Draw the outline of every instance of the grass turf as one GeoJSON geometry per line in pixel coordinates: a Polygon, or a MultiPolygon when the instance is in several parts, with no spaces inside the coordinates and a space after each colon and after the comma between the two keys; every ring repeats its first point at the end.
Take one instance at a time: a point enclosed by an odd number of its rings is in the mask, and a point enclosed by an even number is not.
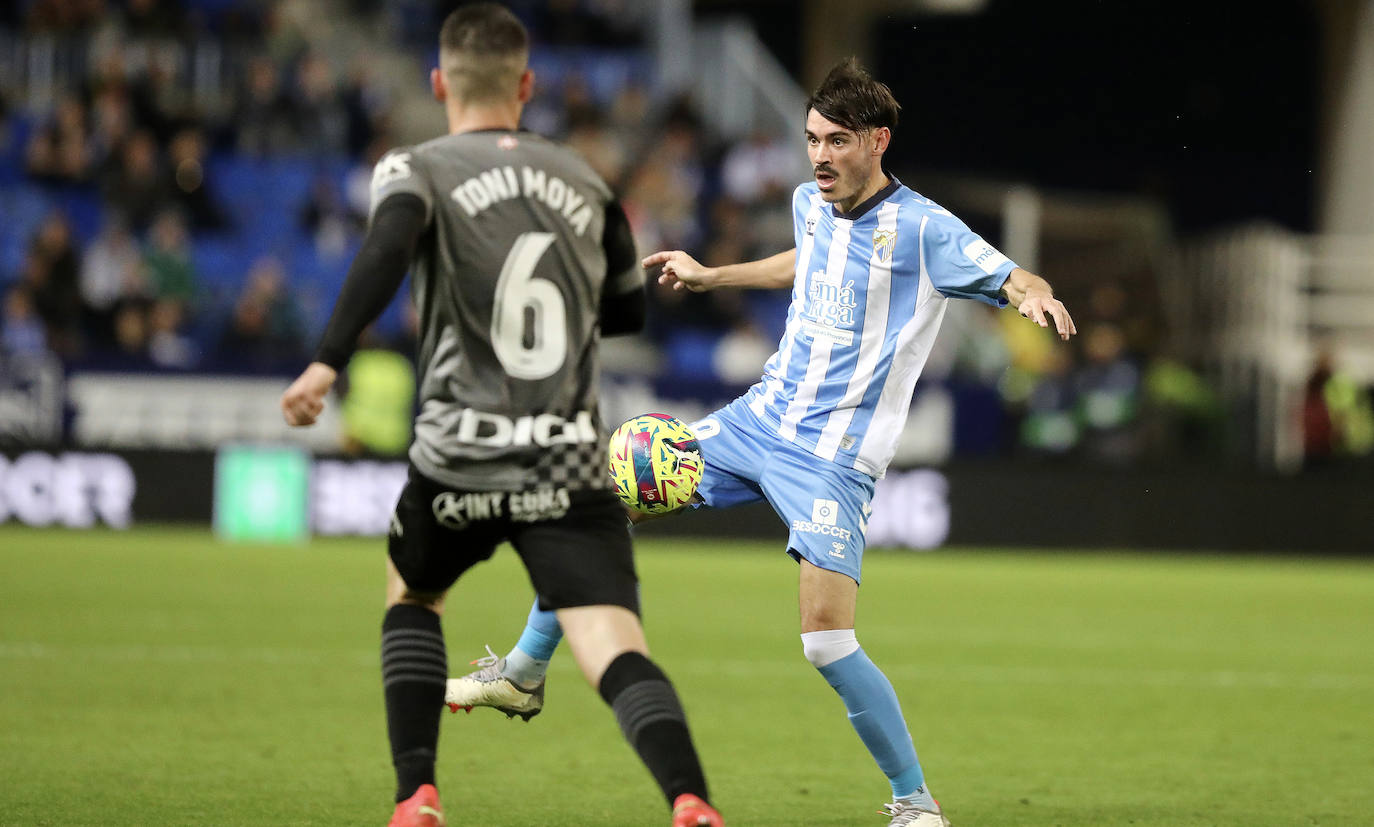
{"type": "MultiPolygon", "coordinates": [[[[1360,561],[1128,554],[1069,554],[952,550],[929,554],[869,552],[860,603],[859,638],[899,691],[932,787],[957,825],[1227,825],[1368,823],[1374,807],[1374,565],[1360,561]]],[[[223,546],[201,531],[143,528],[127,533],[50,532],[0,527],[0,825],[384,824],[392,786],[376,664],[382,576],[380,540],[334,540],[298,547],[223,546]]],[[[888,787],[847,724],[841,703],[802,657],[796,628],[795,567],[778,552],[755,544],[642,542],[639,556],[650,645],[682,693],[717,801],[733,825],[875,825],[888,787]]],[[[650,825],[667,823],[667,811],[598,697],[583,684],[564,648],[552,667],[548,711],[527,725],[486,710],[444,719],[438,778],[452,825],[650,825]]],[[[532,594],[514,555],[506,551],[465,578],[451,598],[445,624],[454,674],[488,642],[500,653],[516,639],[532,594]]]]}

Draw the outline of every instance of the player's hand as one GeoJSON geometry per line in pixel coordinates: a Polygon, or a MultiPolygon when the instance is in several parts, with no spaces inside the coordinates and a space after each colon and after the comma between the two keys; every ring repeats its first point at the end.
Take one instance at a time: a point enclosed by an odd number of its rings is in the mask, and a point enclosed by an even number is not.
{"type": "Polygon", "coordinates": [[[281,401],[282,410],[287,424],[294,427],[313,425],[324,408],[324,399],[337,377],[337,372],[331,367],[319,362],[312,362],[283,394],[281,401]]]}
{"type": "Polygon", "coordinates": [[[696,292],[708,291],[712,286],[713,268],[706,268],[682,250],[656,252],[642,259],[642,266],[646,268],[662,265],[662,272],[658,278],[659,284],[671,286],[675,290],[687,289],[696,292]]]}
{"type": "Polygon", "coordinates": [[[1056,299],[1050,294],[1038,291],[1028,291],[1018,308],[1019,314],[1033,321],[1042,327],[1049,327],[1047,317],[1053,321],[1060,339],[1066,341],[1077,332],[1076,327],[1063,303],[1056,299]]]}

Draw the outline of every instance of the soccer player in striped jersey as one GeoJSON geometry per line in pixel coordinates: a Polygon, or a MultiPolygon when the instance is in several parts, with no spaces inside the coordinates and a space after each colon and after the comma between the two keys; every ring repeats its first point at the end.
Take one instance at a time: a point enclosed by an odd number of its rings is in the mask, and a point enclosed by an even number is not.
{"type": "MultiPolygon", "coordinates": [[[[659,252],[643,260],[646,267],[661,266],[660,284],[697,291],[726,287],[792,287],[792,299],[782,340],[759,381],[745,395],[694,425],[707,468],[697,495],[707,507],[725,507],[768,499],[790,530],[787,552],[800,564],[799,603],[804,654],[843,699],[851,723],[890,782],[893,800],[883,808],[891,827],[946,827],[949,823],[929,791],[894,689],[856,640],[855,615],[864,538],[874,486],[894,454],[917,379],[933,345],[948,301],[954,297],[1016,307],[1020,314],[1068,339],[1077,329],[1045,280],[1015,265],[946,210],[886,173],[881,164],[897,123],[899,106],[888,89],[850,59],[834,68],[807,102],[805,135],[815,180],[796,188],[793,199],[795,249],[759,261],[708,269],[681,251],[659,252]]],[[[556,620],[535,606],[524,634],[510,654],[449,685],[448,700],[458,706],[487,705],[522,714],[542,705],[544,671],[561,635],[556,620]]]]}

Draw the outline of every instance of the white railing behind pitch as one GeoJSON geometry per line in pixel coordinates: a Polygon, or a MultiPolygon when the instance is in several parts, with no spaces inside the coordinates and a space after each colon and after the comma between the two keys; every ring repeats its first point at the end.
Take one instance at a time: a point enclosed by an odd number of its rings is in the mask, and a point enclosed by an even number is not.
{"type": "MultiPolygon", "coordinates": [[[[804,122],[806,93],[781,65],[758,36],[752,24],[744,19],[728,18],[723,20],[696,24],[692,40],[694,73],[691,88],[701,112],[715,133],[730,139],[743,139],[754,133],[783,137],[800,136],[804,122]]],[[[798,137],[796,159],[798,181],[808,176],[809,167],[798,137]]]]}
{"type": "Polygon", "coordinates": [[[1339,369],[1365,385],[1374,382],[1374,237],[1305,236],[1270,225],[1252,225],[1185,248],[1173,282],[1167,289],[1175,346],[1200,362],[1228,400],[1253,400],[1253,419],[1247,425],[1254,429],[1257,464],[1283,471],[1298,470],[1302,461],[1301,405],[1304,385],[1320,354],[1329,351],[1339,369]]]}

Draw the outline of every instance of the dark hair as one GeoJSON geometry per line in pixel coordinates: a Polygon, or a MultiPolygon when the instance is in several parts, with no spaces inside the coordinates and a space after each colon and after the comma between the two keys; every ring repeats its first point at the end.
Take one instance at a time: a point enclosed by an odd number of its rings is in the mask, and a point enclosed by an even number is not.
{"type": "Polygon", "coordinates": [[[441,28],[439,38],[441,67],[453,93],[461,99],[472,100],[498,98],[513,94],[527,63],[530,40],[525,27],[513,13],[498,3],[482,2],[462,6],[448,15],[441,28]]]}
{"type": "Polygon", "coordinates": [[[807,101],[805,108],[807,114],[813,109],[828,120],[848,130],[862,132],[884,127],[895,130],[900,107],[888,86],[874,79],[853,56],[835,65],[807,101]]]}

